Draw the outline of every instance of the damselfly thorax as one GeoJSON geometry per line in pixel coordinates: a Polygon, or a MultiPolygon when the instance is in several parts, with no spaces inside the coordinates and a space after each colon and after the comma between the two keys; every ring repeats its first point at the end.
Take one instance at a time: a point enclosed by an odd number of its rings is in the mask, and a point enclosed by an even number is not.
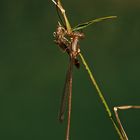
{"type": "Polygon", "coordinates": [[[80,32],[71,32],[70,35],[67,31],[62,25],[58,24],[56,31],[55,33],[54,31],[55,42],[63,52],[67,52],[69,56],[73,59],[73,62],[78,69],[80,66],[79,59],[78,61],[77,57],[80,52],[80,47],[78,43],[79,39],[80,39],[84,38],[84,34],[80,32]]]}

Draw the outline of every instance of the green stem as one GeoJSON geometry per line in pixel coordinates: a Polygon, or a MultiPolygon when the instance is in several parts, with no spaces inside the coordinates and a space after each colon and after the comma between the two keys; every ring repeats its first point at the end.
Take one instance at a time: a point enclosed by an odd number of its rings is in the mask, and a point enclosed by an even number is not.
{"type": "Polygon", "coordinates": [[[92,82],[92,83],[96,89],[99,97],[100,97],[100,98],[102,102],[109,117],[112,122],[114,127],[118,134],[121,140],[125,140],[124,139],[121,133],[114,120],[112,117],[112,114],[106,101],[97,83],[89,67],[84,58],[82,54],[80,52],[79,56],[80,55],[82,62],[85,67],[85,68],[87,71],[92,82]]]}
{"type": "Polygon", "coordinates": [[[60,11],[63,16],[65,22],[66,28],[69,34],[72,32],[72,29],[69,21],[66,14],[65,9],[64,9],[60,0],[57,0],[57,4],[56,4],[58,7],[60,11]]]}

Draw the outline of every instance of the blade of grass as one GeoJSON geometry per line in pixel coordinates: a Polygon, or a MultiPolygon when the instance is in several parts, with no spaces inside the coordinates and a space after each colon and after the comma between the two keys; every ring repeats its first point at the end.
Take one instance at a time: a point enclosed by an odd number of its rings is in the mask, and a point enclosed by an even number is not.
{"type": "Polygon", "coordinates": [[[96,23],[109,19],[113,19],[118,17],[116,16],[106,16],[108,17],[103,17],[99,18],[86,22],[79,24],[72,29],[72,31],[77,31],[85,28],[95,23],[96,23]]]}
{"type": "Polygon", "coordinates": [[[112,114],[108,105],[99,87],[90,69],[84,58],[82,54],[81,53],[79,54],[83,64],[84,65],[86,70],[87,70],[89,76],[92,82],[92,83],[96,89],[99,97],[100,97],[101,100],[103,104],[108,115],[114,126],[114,127],[116,130],[121,140],[124,140],[122,135],[113,118],[112,119],[112,114]]]}

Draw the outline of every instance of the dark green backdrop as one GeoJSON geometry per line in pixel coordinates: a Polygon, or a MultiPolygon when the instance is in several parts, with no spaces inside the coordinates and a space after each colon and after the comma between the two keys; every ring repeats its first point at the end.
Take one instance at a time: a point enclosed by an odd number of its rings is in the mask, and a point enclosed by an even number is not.
{"type": "MultiPolygon", "coordinates": [[[[63,124],[59,124],[58,119],[58,113],[61,95],[65,78],[65,75],[68,63],[68,56],[59,50],[53,41],[53,33],[56,27],[58,19],[53,3],[49,0],[1,0],[0,3],[0,140],[64,140],[65,136],[66,119],[63,124]]],[[[105,16],[114,15],[119,17],[115,20],[110,20],[88,27],[85,31],[86,37],[81,43],[81,49],[91,68],[99,84],[110,107],[125,105],[140,105],[140,23],[140,2],[137,0],[89,0],[84,1],[78,0],[63,0],[66,9],[72,25],[96,18],[105,16]]],[[[119,139],[94,89],[84,68],[82,66],[80,70],[74,69],[73,96],[72,109],[71,140],[117,140],[119,139]]],[[[140,110],[130,110],[128,111],[120,111],[120,116],[130,140],[140,140],[140,110]]]]}

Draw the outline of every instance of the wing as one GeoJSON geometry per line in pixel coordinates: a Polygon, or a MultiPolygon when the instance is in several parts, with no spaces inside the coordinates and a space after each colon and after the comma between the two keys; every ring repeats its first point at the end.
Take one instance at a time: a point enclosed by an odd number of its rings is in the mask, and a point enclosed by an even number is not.
{"type": "Polygon", "coordinates": [[[71,90],[70,88],[72,88],[72,80],[71,82],[72,76],[73,62],[72,58],[70,56],[70,60],[68,70],[67,70],[65,83],[62,96],[61,101],[60,109],[59,116],[59,121],[62,122],[63,122],[64,118],[64,114],[66,109],[66,104],[68,96],[71,90]]]}

